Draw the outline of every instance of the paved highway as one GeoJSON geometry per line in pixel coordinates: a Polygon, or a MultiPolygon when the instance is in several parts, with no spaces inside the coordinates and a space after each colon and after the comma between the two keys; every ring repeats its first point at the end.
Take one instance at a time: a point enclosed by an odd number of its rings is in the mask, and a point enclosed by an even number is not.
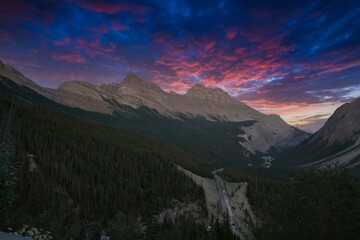
{"type": "Polygon", "coordinates": [[[237,220],[233,213],[230,203],[229,197],[226,191],[224,184],[222,180],[216,173],[221,171],[224,169],[219,169],[217,170],[212,172],[212,173],[214,176],[216,181],[220,199],[222,210],[223,214],[228,216],[231,230],[235,235],[240,236],[240,232],[238,227],[237,226],[237,220]]]}
{"type": "Polygon", "coordinates": [[[217,186],[219,193],[220,200],[222,208],[223,215],[224,214],[229,214],[228,209],[226,202],[225,195],[225,188],[223,183],[220,177],[214,173],[212,174],[214,175],[217,185],[217,186]]]}

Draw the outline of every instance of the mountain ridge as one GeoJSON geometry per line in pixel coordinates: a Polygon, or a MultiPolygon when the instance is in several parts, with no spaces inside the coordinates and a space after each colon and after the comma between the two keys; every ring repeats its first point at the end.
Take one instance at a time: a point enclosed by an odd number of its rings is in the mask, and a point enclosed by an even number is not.
{"type": "Polygon", "coordinates": [[[279,165],[291,165],[299,168],[308,167],[330,167],[341,166],[351,168],[360,166],[360,98],[358,98],[349,103],[345,103],[337,109],[335,111],[326,122],[324,126],[294,149],[293,153],[279,160],[279,165]]]}
{"type": "MultiPolygon", "coordinates": [[[[58,92],[67,92],[92,98],[99,100],[105,97],[113,98],[123,94],[124,95],[140,94],[146,96],[140,96],[139,99],[144,100],[140,97],[146,97],[149,92],[158,94],[159,95],[154,97],[158,100],[170,100],[173,105],[173,101],[182,98],[182,100],[194,100],[193,98],[199,99],[201,104],[205,104],[209,101],[214,102],[223,102],[238,105],[237,107],[243,107],[245,112],[244,116],[226,116],[218,114],[212,114],[211,110],[206,113],[197,114],[194,112],[190,111],[189,115],[195,116],[200,115],[211,121],[214,120],[213,116],[209,117],[203,115],[217,115],[218,120],[228,121],[247,120],[263,116],[264,114],[231,97],[228,93],[219,88],[208,88],[201,84],[196,84],[189,88],[187,92],[184,95],[165,92],[156,84],[152,81],[140,78],[133,73],[128,73],[122,82],[118,83],[112,83],[92,84],[85,81],[73,80],[69,81],[65,81],[56,89],[46,89],[27,78],[21,73],[14,68],[0,61],[0,74],[13,80],[18,84],[26,86],[51,99],[55,98],[60,102],[62,96],[59,96],[58,92]]],[[[138,101],[138,103],[129,101],[128,104],[134,107],[138,107],[138,104],[145,104],[144,101],[138,101]]],[[[150,107],[156,107],[149,103],[150,107]]],[[[109,113],[109,111],[104,112],[109,113]]]]}
{"type": "Polygon", "coordinates": [[[65,81],[59,88],[54,91],[54,95],[57,101],[64,104],[69,104],[74,107],[85,108],[83,109],[98,111],[105,113],[110,113],[115,110],[110,106],[104,106],[103,110],[97,109],[91,109],[91,105],[99,105],[99,101],[104,98],[117,101],[120,104],[124,104],[136,108],[143,106],[155,109],[161,114],[178,120],[178,113],[183,113],[189,117],[203,117],[210,121],[242,121],[251,120],[265,115],[241,102],[233,98],[227,93],[219,88],[208,88],[202,85],[197,84],[190,88],[184,95],[165,92],[157,85],[151,81],[142,79],[130,72],[121,83],[97,84],[97,85],[79,81],[65,81]],[[77,102],[78,98],[74,99],[69,93],[85,96],[88,98],[87,102],[77,102]],[[90,101],[94,99],[94,104],[90,101]]]}
{"type": "Polygon", "coordinates": [[[11,66],[7,64],[0,60],[0,76],[3,76],[13,80],[16,84],[26,86],[38,93],[47,97],[50,98],[53,93],[54,90],[46,88],[44,88],[34,82],[30,79],[24,76],[22,73],[11,66]]]}
{"type": "Polygon", "coordinates": [[[149,80],[143,79],[139,77],[133,73],[128,73],[125,77],[124,79],[119,85],[124,88],[131,88],[135,90],[152,91],[157,92],[159,93],[164,91],[156,84],[149,80]]]}
{"type": "MultiPolygon", "coordinates": [[[[142,79],[133,74],[128,74],[123,81],[119,83],[101,84],[93,84],[81,81],[67,81],[60,85],[57,89],[47,92],[42,90],[41,86],[35,84],[23,83],[19,83],[58,103],[75,108],[78,108],[86,111],[112,115],[116,115],[120,113],[126,115],[126,112],[146,108],[165,117],[178,121],[188,121],[192,119],[201,119],[212,122],[230,122],[239,123],[236,132],[238,140],[238,144],[245,148],[247,152],[254,154],[258,152],[265,154],[271,152],[280,152],[295,146],[308,137],[308,134],[289,125],[277,115],[266,115],[233,98],[227,93],[219,88],[209,88],[198,84],[189,89],[187,93],[183,95],[165,92],[157,85],[151,81],[142,79]]],[[[11,80],[18,76],[10,75],[11,80]]],[[[249,155],[245,151],[244,155],[249,155]]]]}
{"type": "MultiPolygon", "coordinates": [[[[351,138],[355,137],[354,134],[355,132],[360,130],[360,121],[358,121],[360,114],[360,98],[358,98],[349,103],[346,103],[337,108],[334,113],[333,113],[325,124],[323,128],[319,129],[318,133],[309,141],[309,145],[310,144],[321,139],[326,141],[330,144],[336,142],[336,141],[341,142],[352,140],[351,138]]],[[[358,138],[356,137],[356,142],[358,138]]]]}
{"type": "Polygon", "coordinates": [[[230,103],[236,101],[238,101],[233,98],[226,92],[220,88],[216,87],[217,88],[208,88],[203,85],[198,83],[189,88],[187,92],[186,91],[185,96],[189,96],[205,100],[216,101],[230,103]]]}

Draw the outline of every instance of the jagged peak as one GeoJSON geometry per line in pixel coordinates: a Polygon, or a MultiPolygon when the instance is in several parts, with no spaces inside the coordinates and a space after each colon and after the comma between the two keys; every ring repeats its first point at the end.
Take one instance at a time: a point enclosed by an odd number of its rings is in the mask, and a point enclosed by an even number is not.
{"type": "Polygon", "coordinates": [[[148,91],[163,92],[161,88],[156,84],[153,82],[152,81],[143,79],[132,73],[128,73],[121,84],[121,87],[125,88],[129,88],[135,90],[148,91]]]}
{"type": "Polygon", "coordinates": [[[150,84],[155,85],[153,84],[157,85],[156,84],[148,80],[143,79],[132,73],[128,73],[125,77],[122,83],[125,84],[133,85],[140,84],[150,84]]]}
{"type": "Polygon", "coordinates": [[[204,91],[209,92],[215,93],[218,94],[222,94],[230,96],[229,94],[220,88],[218,87],[212,88],[206,87],[203,85],[199,83],[198,83],[194,85],[187,91],[187,95],[189,93],[194,93],[198,92],[203,93],[204,91]]]}
{"type": "Polygon", "coordinates": [[[51,93],[52,90],[41,87],[31,80],[23,75],[23,74],[16,69],[10,65],[7,64],[0,60],[0,75],[9,79],[19,85],[25,86],[47,97],[50,97],[51,93]]]}
{"type": "Polygon", "coordinates": [[[269,115],[264,115],[267,116],[269,118],[275,119],[279,119],[283,120],[280,115],[276,114],[267,114],[269,115]]]}
{"type": "MultiPolygon", "coordinates": [[[[0,69],[4,71],[11,72],[11,73],[21,77],[25,78],[24,75],[13,67],[7,64],[0,60],[0,69]]],[[[32,80],[27,79],[30,81],[32,80]]]]}
{"type": "Polygon", "coordinates": [[[187,91],[185,95],[201,99],[208,100],[223,102],[229,102],[236,101],[236,100],[232,98],[229,94],[220,88],[216,87],[217,88],[208,88],[201,84],[195,84],[187,91]]]}
{"type": "Polygon", "coordinates": [[[191,87],[190,88],[188,91],[192,91],[201,89],[205,89],[207,88],[203,85],[199,83],[196,84],[191,87]]]}
{"type": "MultiPolygon", "coordinates": [[[[7,64],[0,60],[0,74],[3,76],[8,78],[21,85],[36,85],[33,81],[27,78],[20,72],[12,66],[7,64]]],[[[38,86],[39,88],[41,87],[39,86],[38,86]]]]}
{"type": "Polygon", "coordinates": [[[135,79],[141,81],[147,81],[143,79],[142,79],[138,76],[136,74],[129,72],[131,73],[127,73],[124,79],[124,81],[127,80],[133,80],[135,79]]]}

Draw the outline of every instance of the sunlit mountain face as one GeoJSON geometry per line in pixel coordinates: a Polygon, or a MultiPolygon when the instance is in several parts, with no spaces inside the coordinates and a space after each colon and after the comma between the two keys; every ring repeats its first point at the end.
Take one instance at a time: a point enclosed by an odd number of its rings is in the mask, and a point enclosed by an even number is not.
{"type": "Polygon", "coordinates": [[[54,89],[67,80],[80,80],[95,83],[120,82],[129,71],[159,84],[164,90],[184,93],[194,84],[200,83],[208,87],[220,87],[238,99],[263,112],[280,114],[287,122],[308,131],[317,131],[338,106],[360,96],[360,4],[356,1],[244,1],[186,1],[182,0],[150,1],[71,1],[0,1],[0,59],[12,65],[39,84],[54,89]]]}

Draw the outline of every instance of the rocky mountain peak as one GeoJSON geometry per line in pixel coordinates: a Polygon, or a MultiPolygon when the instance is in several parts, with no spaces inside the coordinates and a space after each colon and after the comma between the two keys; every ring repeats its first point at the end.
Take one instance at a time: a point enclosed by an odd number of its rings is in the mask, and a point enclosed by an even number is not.
{"type": "Polygon", "coordinates": [[[35,83],[31,80],[27,78],[21,73],[17,70],[11,66],[6,64],[0,60],[0,76],[6,77],[6,78],[10,79],[16,83],[20,85],[25,86],[49,98],[51,94],[51,90],[43,88],[35,83]]]}
{"type": "Polygon", "coordinates": [[[301,167],[327,167],[343,166],[347,168],[352,168],[360,165],[360,102],[360,98],[357,99],[349,103],[344,104],[335,110],[335,111],[320,130],[315,133],[307,140],[300,144],[290,156],[284,159],[298,165],[301,167]]]}
{"type": "Polygon", "coordinates": [[[314,135],[311,142],[318,141],[324,141],[330,143],[352,141],[360,141],[360,106],[360,97],[350,103],[346,103],[339,107],[334,113],[327,121],[323,127],[314,135]]]}
{"type": "Polygon", "coordinates": [[[203,85],[198,83],[198,84],[193,85],[188,91],[188,92],[193,91],[202,91],[207,88],[203,85]]]}
{"type": "Polygon", "coordinates": [[[219,102],[225,102],[227,103],[235,101],[230,95],[221,89],[219,88],[208,88],[204,86],[201,84],[197,84],[193,86],[187,91],[186,96],[188,96],[204,100],[207,100],[219,102]]]}
{"type": "MultiPolygon", "coordinates": [[[[0,60],[0,69],[4,75],[6,71],[9,74],[13,74],[18,76],[24,78],[23,74],[22,74],[11,66],[4,63],[0,60]]],[[[31,81],[30,79],[29,81],[31,81]]]]}
{"type": "Polygon", "coordinates": [[[163,92],[161,88],[157,85],[151,81],[143,79],[139,77],[132,73],[128,73],[121,84],[121,86],[123,89],[127,89],[143,91],[162,92],[163,92]]]}

